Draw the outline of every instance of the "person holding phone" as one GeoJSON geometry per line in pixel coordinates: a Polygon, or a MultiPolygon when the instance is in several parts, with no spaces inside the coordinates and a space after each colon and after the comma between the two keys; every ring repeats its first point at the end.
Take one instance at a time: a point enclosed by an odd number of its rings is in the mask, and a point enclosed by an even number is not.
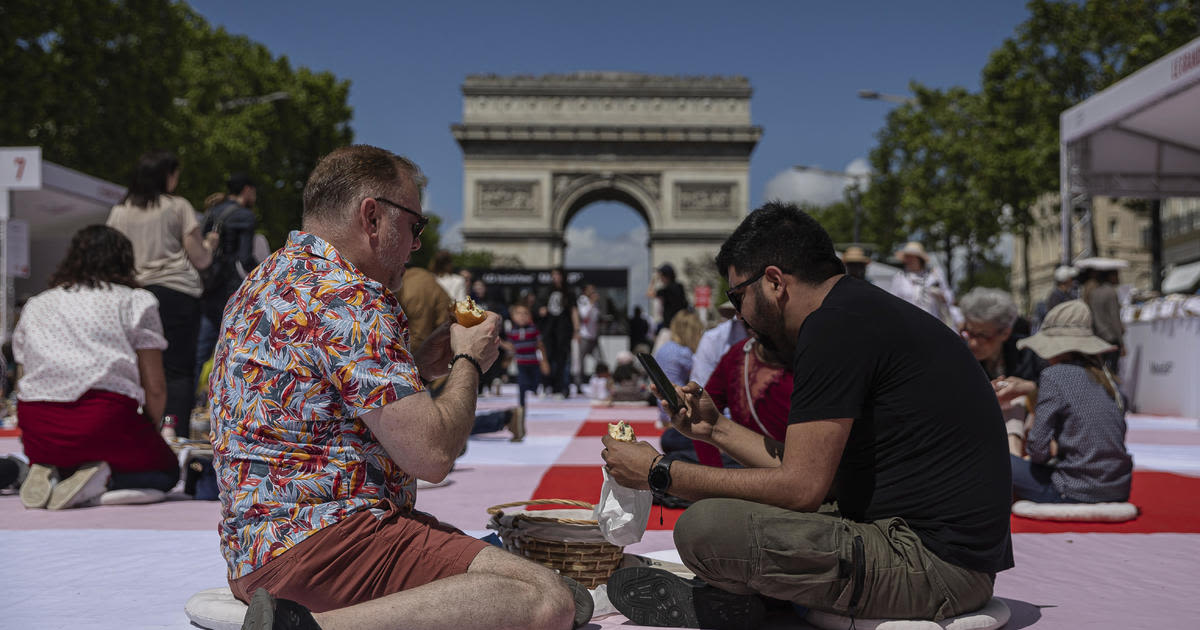
{"type": "Polygon", "coordinates": [[[1004,424],[988,379],[955,332],[924,311],[868,283],[846,276],[828,234],[814,219],[791,204],[772,202],[751,213],[721,247],[716,264],[729,283],[728,297],[759,341],[793,368],[793,389],[784,440],[776,441],[722,416],[709,395],[695,382],[673,387],[684,404],[670,415],[673,426],[689,437],[714,445],[746,466],[738,470],[664,461],[646,442],[626,444],[605,437],[602,455],[611,476],[623,486],[669,494],[696,501],[677,521],[673,538],[685,565],[701,579],[694,583],[646,566],[617,570],[607,584],[614,606],[636,624],[716,628],[759,628],[763,617],[763,596],[849,617],[938,620],[978,610],[991,599],[995,574],[1013,566],[1009,521],[1011,482],[1004,424]],[[840,512],[819,511],[829,498],[836,498],[840,512]]]}

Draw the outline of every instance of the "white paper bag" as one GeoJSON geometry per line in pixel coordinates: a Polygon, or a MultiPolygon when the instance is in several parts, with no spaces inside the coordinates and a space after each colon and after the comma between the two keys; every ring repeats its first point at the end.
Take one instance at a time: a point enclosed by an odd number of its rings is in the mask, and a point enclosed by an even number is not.
{"type": "Polygon", "coordinates": [[[635,490],[621,486],[611,478],[607,471],[602,469],[604,478],[600,499],[595,508],[595,518],[604,537],[613,545],[624,546],[639,542],[645,532],[652,507],[652,493],[647,490],[635,490]]]}

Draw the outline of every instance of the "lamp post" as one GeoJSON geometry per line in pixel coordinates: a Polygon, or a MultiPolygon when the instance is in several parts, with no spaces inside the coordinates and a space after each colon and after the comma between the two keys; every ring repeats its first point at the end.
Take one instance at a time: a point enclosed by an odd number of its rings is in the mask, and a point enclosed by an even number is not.
{"type": "Polygon", "coordinates": [[[861,185],[871,177],[871,173],[852,173],[829,170],[813,166],[803,165],[797,165],[792,168],[799,172],[806,172],[828,177],[837,177],[851,180],[854,191],[853,240],[855,244],[861,243],[860,230],[862,209],[861,204],[861,185]]]}
{"type": "Polygon", "coordinates": [[[872,90],[858,90],[858,97],[867,100],[877,100],[900,104],[912,104],[916,103],[916,99],[910,96],[882,93],[872,90]]]}

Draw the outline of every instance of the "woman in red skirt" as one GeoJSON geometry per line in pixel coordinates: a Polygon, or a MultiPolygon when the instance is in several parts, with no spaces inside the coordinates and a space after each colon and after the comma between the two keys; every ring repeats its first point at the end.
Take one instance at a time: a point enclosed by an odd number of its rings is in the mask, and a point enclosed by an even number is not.
{"type": "Polygon", "coordinates": [[[74,235],[69,252],[50,280],[50,289],[28,300],[13,334],[13,352],[24,373],[18,383],[18,418],[24,449],[32,467],[19,492],[25,507],[59,509],[95,503],[148,502],[160,498],[178,482],[179,470],[175,456],[157,431],[155,420],[162,417],[166,395],[161,353],[166,346],[155,296],[136,286],[132,243],[116,229],[93,224],[74,235]]]}

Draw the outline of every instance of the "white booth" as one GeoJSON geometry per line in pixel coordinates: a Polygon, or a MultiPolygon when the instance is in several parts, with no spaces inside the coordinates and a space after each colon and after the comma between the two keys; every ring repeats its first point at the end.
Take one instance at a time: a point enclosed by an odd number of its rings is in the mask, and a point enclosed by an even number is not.
{"type": "Polygon", "coordinates": [[[64,257],[73,234],[85,225],[105,223],[112,206],[120,202],[125,193],[124,187],[42,160],[39,147],[0,148],[0,336],[7,342],[12,331],[16,303],[45,289],[50,276],[64,257]]]}

